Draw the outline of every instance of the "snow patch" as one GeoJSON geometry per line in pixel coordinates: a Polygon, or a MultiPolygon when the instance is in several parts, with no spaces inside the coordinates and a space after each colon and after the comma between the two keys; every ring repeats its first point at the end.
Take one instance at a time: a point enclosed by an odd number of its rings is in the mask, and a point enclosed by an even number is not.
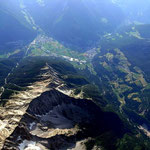
{"type": "Polygon", "coordinates": [[[42,150],[40,147],[36,146],[36,142],[24,140],[19,146],[19,148],[18,146],[19,150],[42,150]]]}
{"type": "Polygon", "coordinates": [[[33,126],[37,124],[34,122],[33,121],[30,125],[29,129],[32,130],[33,126]]]}

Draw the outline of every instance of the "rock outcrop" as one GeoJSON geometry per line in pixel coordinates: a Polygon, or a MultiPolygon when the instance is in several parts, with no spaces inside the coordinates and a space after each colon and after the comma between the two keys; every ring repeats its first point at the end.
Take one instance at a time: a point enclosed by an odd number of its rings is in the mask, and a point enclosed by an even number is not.
{"type": "Polygon", "coordinates": [[[115,114],[111,113],[106,113],[102,112],[100,108],[93,102],[89,100],[81,99],[75,99],[64,94],[52,88],[50,91],[43,92],[40,96],[32,100],[26,112],[21,120],[19,125],[11,135],[6,141],[3,150],[14,148],[15,149],[21,149],[21,147],[28,149],[32,144],[40,149],[56,149],[54,150],[62,149],[66,149],[71,147],[76,144],[77,141],[83,140],[89,137],[94,137],[106,131],[110,131],[112,130],[118,134],[118,135],[122,132],[123,126],[119,118],[115,114]],[[119,124],[119,128],[115,126],[117,125],[119,124]],[[110,126],[109,122],[113,123],[110,126]]]}

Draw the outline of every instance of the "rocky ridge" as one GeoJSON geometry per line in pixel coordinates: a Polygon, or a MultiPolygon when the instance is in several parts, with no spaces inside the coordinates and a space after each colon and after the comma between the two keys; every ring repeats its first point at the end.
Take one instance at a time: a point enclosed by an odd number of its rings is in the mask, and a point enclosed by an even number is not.
{"type": "Polygon", "coordinates": [[[5,139],[11,135],[14,130],[18,125],[18,124],[28,108],[29,103],[34,99],[39,96],[44,92],[50,90],[50,87],[48,87],[49,84],[53,82],[54,82],[54,73],[52,78],[51,72],[48,65],[45,66],[45,67],[41,69],[40,80],[35,82],[31,85],[26,87],[26,90],[20,92],[11,96],[9,100],[6,104],[5,107],[0,107],[0,125],[1,123],[0,130],[0,149],[1,149],[4,143],[5,139]]]}

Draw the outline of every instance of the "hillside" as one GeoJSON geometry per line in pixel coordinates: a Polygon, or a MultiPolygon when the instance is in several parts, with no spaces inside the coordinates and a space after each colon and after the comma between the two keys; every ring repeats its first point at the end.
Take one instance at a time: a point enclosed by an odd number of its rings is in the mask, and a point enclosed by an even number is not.
{"type": "Polygon", "coordinates": [[[4,56],[8,54],[8,53],[12,53],[14,51],[18,49],[20,49],[27,44],[29,44],[35,37],[36,36],[36,32],[35,31],[30,29],[25,26],[15,18],[15,17],[8,13],[0,9],[0,19],[2,23],[1,22],[0,29],[0,55],[4,55],[4,56]]]}

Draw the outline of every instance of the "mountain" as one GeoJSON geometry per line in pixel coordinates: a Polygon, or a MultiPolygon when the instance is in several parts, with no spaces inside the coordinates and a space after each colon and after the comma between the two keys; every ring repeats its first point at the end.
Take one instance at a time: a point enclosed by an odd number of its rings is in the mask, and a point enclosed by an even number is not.
{"type": "Polygon", "coordinates": [[[59,0],[53,1],[49,1],[47,0],[43,2],[43,5],[38,5],[40,4],[33,0],[31,1],[24,1],[25,7],[26,5],[29,12],[30,12],[34,19],[36,23],[37,24],[47,33],[57,40],[69,46],[71,46],[78,50],[78,48],[81,52],[81,50],[92,46],[104,32],[110,32],[114,30],[123,20],[123,15],[120,9],[114,5],[109,1],[93,1],[91,0],[87,2],[88,1],[82,0],[65,0],[63,1],[59,0]],[[110,9],[113,11],[110,14],[108,11],[106,11],[110,9]],[[42,11],[36,11],[40,9],[42,11]]]}
{"type": "MultiPolygon", "coordinates": [[[[120,119],[115,113],[109,112],[103,112],[94,102],[90,100],[77,98],[73,98],[74,92],[75,89],[81,87],[83,88],[91,83],[81,76],[79,79],[79,74],[75,68],[71,65],[69,63],[52,58],[45,57],[32,58],[27,58],[20,62],[20,64],[14,69],[10,75],[6,78],[7,82],[3,88],[4,89],[1,96],[1,103],[5,107],[2,107],[1,112],[1,117],[4,119],[1,122],[1,140],[7,138],[4,145],[3,149],[17,148],[22,149],[29,147],[34,144],[36,140],[36,147],[47,149],[60,149],[72,147],[76,144],[76,141],[84,140],[90,136],[94,138],[100,134],[108,132],[113,132],[116,138],[121,136],[126,130],[123,123],[120,119]],[[108,122],[112,120],[115,123],[110,126],[108,122]],[[73,80],[70,76],[71,72],[74,76],[73,80]],[[115,125],[120,124],[120,129],[115,125]],[[80,83],[77,82],[80,78],[80,83]]],[[[104,101],[101,97],[100,101],[104,101]]]]}
{"type": "Polygon", "coordinates": [[[150,53],[149,49],[150,35],[149,14],[147,13],[149,9],[149,0],[144,3],[142,1],[102,0],[29,0],[0,0],[0,17],[1,21],[0,30],[0,149],[7,150],[11,149],[20,150],[27,150],[31,149],[42,150],[52,149],[59,150],[149,150],[150,144],[149,140],[150,134],[150,105],[149,101],[150,95],[150,72],[149,68],[150,62],[150,53]]]}
{"type": "Polygon", "coordinates": [[[0,55],[5,55],[9,52],[13,52],[15,49],[19,49],[23,47],[25,45],[31,42],[36,36],[36,32],[30,29],[25,26],[15,18],[15,17],[8,13],[0,9],[0,19],[2,23],[1,22],[0,29],[0,55]]]}
{"type": "MultiPolygon", "coordinates": [[[[33,24],[35,23],[40,28],[48,35],[70,47],[72,47],[77,50],[84,51],[88,48],[92,47],[98,41],[99,37],[106,32],[110,32],[114,30],[122,23],[124,17],[119,7],[115,6],[112,2],[104,0],[100,2],[91,0],[87,2],[84,0],[65,0],[63,1],[59,0],[53,1],[45,0],[42,4],[38,1],[33,0],[29,1],[20,1],[20,3],[16,1],[8,0],[13,4],[16,9],[17,6],[17,11],[12,9],[7,6],[11,13],[13,13],[20,21],[20,16],[18,16],[18,13],[22,14],[27,20],[29,22],[33,24]],[[111,8],[112,12],[107,11],[111,8]]],[[[4,6],[9,2],[1,1],[2,5],[4,6]]]]}
{"type": "Polygon", "coordinates": [[[129,22],[136,22],[149,24],[150,23],[149,16],[150,18],[148,11],[149,13],[150,7],[150,1],[148,0],[143,1],[139,0],[125,0],[127,1],[119,0],[113,0],[114,3],[120,7],[128,19],[129,22]]]}

